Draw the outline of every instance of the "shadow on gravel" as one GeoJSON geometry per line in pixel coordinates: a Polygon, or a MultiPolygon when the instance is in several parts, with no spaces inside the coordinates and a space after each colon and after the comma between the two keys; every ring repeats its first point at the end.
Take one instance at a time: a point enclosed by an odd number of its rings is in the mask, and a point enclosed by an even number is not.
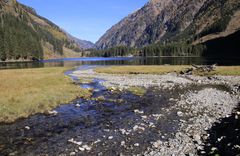
{"type": "Polygon", "coordinates": [[[219,156],[217,155],[224,156],[239,156],[240,154],[240,113],[239,115],[240,109],[240,102],[238,106],[238,107],[230,117],[224,118],[218,123],[215,123],[215,124],[208,132],[210,135],[209,139],[205,141],[205,146],[203,151],[199,151],[199,155],[210,155],[219,156]]]}

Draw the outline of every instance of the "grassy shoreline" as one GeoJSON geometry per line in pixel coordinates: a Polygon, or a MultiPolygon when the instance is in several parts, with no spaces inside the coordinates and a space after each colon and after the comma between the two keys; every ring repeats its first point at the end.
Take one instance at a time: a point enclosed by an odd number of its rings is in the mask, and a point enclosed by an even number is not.
{"type": "Polygon", "coordinates": [[[64,71],[68,70],[68,68],[40,68],[36,69],[28,69],[6,70],[0,70],[0,118],[0,122],[10,123],[20,118],[24,118],[37,113],[43,113],[48,111],[52,109],[61,104],[66,103],[78,97],[84,97],[86,98],[90,96],[90,92],[77,86],[73,84],[71,79],[65,75],[64,76],[64,71]]]}
{"type": "MultiPolygon", "coordinates": [[[[160,75],[169,73],[173,72],[177,72],[178,73],[187,69],[187,68],[191,68],[191,66],[183,65],[159,65],[161,66],[152,65],[154,66],[146,65],[142,66],[113,66],[107,67],[101,68],[103,67],[97,68],[94,70],[99,73],[114,74],[158,74],[160,75]]],[[[240,66],[217,66],[215,71],[214,71],[207,73],[195,73],[196,75],[207,76],[215,75],[234,76],[240,76],[240,66]]]]}

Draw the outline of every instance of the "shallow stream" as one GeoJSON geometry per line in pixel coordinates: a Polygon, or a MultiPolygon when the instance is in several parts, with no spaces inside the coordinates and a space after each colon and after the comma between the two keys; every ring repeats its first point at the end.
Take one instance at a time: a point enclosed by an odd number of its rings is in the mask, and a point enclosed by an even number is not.
{"type": "MultiPolygon", "coordinates": [[[[58,113],[50,115],[44,114],[38,114],[25,119],[19,120],[12,124],[0,124],[0,155],[58,155],[63,154],[68,155],[72,154],[83,155],[126,155],[141,154],[145,152],[155,141],[160,140],[165,141],[170,138],[174,137],[179,128],[181,117],[177,116],[177,110],[174,106],[176,102],[169,99],[179,99],[186,90],[197,90],[207,86],[192,86],[182,89],[176,88],[172,90],[164,90],[157,88],[149,88],[143,96],[137,96],[126,90],[122,91],[108,91],[100,82],[104,80],[94,79],[94,81],[87,84],[80,84],[81,87],[93,89],[93,94],[91,99],[76,99],[68,104],[61,105],[54,110],[58,113]]],[[[82,70],[92,68],[91,66],[82,66],[76,70],[82,70]]],[[[64,74],[70,75],[73,71],[69,71],[64,74]]],[[[79,78],[72,77],[75,81],[79,78]]]]}

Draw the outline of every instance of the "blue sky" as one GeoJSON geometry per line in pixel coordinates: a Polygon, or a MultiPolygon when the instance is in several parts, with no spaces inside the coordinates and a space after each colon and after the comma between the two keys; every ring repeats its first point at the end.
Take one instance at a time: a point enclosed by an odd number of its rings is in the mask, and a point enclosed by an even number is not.
{"type": "Polygon", "coordinates": [[[148,0],[17,0],[24,4],[34,8],[38,13],[40,15],[50,20],[71,34],[81,39],[89,40],[95,43],[108,29],[130,13],[142,7],[148,0]]]}

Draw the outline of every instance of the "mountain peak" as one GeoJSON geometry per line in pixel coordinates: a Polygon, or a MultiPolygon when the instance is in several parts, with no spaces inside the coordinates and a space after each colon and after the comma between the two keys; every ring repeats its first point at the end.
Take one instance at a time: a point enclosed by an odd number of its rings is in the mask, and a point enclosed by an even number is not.
{"type": "Polygon", "coordinates": [[[219,29],[225,28],[233,16],[234,12],[240,9],[240,0],[225,0],[221,1],[211,0],[151,0],[137,11],[129,15],[111,28],[95,43],[99,49],[104,49],[116,46],[122,45],[132,47],[142,47],[147,45],[165,41],[173,40],[179,36],[183,36],[187,37],[187,39],[196,37],[202,34],[210,33],[212,32],[208,30],[216,29],[216,24],[219,29]],[[189,33],[194,33],[187,36],[185,36],[189,33]]]}

